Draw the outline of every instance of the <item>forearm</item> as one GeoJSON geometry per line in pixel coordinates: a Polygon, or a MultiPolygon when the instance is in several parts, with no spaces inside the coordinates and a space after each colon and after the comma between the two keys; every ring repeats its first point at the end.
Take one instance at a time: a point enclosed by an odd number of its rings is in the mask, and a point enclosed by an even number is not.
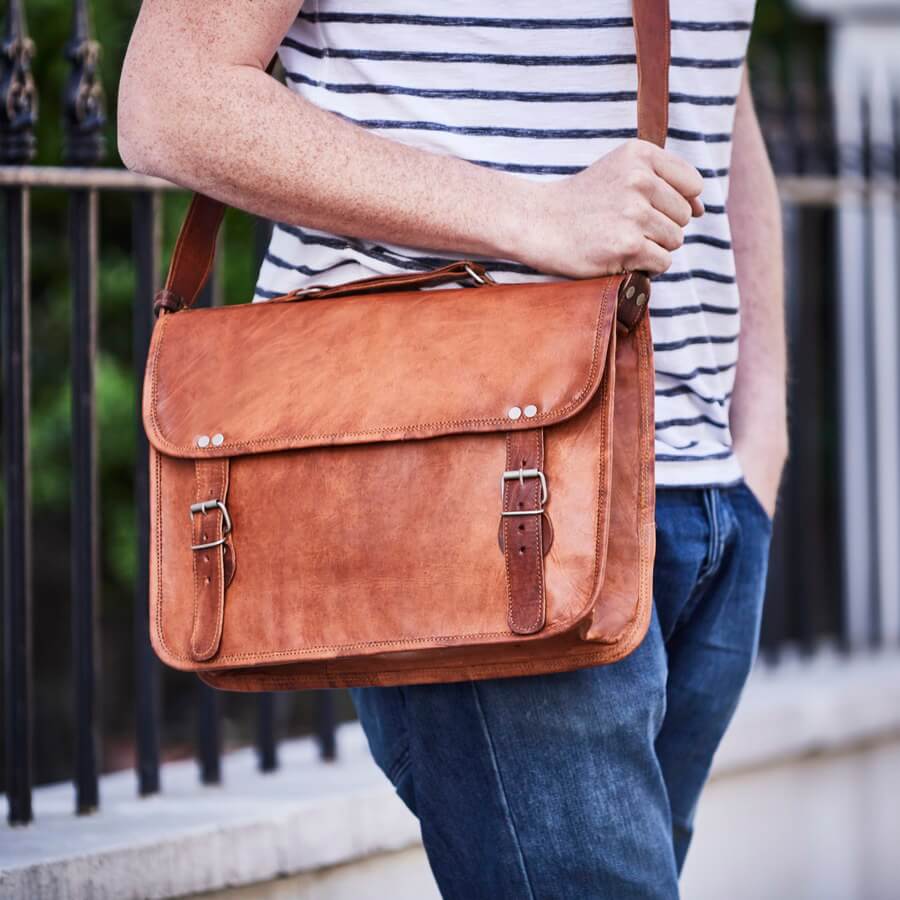
{"type": "Polygon", "coordinates": [[[269,219],[389,242],[494,257],[515,255],[516,233],[528,216],[528,183],[518,178],[382,138],[309,103],[255,66],[235,65],[211,67],[198,61],[187,81],[170,72],[156,89],[123,79],[121,149],[128,167],[160,176],[269,219]],[[154,108],[163,97],[166,109],[154,108]]]}
{"type": "Polygon", "coordinates": [[[736,112],[728,204],[741,306],[741,324],[735,385],[731,403],[730,425],[735,446],[767,447],[775,460],[787,451],[786,406],[787,360],[784,308],[784,275],[781,212],[776,184],[745,80],[736,112]]]}
{"type": "Polygon", "coordinates": [[[269,219],[367,239],[469,255],[518,260],[544,273],[575,277],[595,277],[630,270],[666,272],[691,215],[702,215],[702,179],[694,167],[645,141],[626,141],[577,174],[541,183],[389,140],[312,104],[266,74],[264,68],[298,12],[300,0],[267,0],[262,9],[243,0],[218,0],[213,4],[187,4],[180,0],[143,0],[123,68],[118,103],[119,150],[127,167],[163,177],[269,219]]]}

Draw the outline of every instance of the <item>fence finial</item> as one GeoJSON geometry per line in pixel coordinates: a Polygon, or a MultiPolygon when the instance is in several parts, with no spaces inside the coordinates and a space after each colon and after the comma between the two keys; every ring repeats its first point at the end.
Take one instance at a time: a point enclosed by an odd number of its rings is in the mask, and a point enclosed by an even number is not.
{"type": "Polygon", "coordinates": [[[76,0],[73,7],[72,33],[65,52],[66,57],[71,63],[71,69],[64,92],[64,159],[67,165],[90,165],[102,161],[106,155],[104,128],[106,124],[105,100],[98,72],[100,44],[91,38],[89,12],[86,0],[76,0]]]}
{"type": "Polygon", "coordinates": [[[35,49],[34,43],[27,35],[24,13],[21,0],[10,0],[6,23],[6,32],[0,46],[0,164],[23,164],[33,159],[37,148],[34,130],[37,119],[37,94],[31,71],[31,62],[35,49]]]}

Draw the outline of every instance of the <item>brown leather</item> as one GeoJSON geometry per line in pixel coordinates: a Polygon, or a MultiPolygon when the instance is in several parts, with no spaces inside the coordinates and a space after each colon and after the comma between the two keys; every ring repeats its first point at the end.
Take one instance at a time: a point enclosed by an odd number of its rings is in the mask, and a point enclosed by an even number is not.
{"type": "Polygon", "coordinates": [[[632,0],[638,76],[638,137],[661,146],[665,145],[668,128],[668,114],[669,92],[668,85],[671,50],[670,45],[670,14],[668,0],[632,0]]]}
{"type": "Polygon", "coordinates": [[[153,308],[154,314],[157,318],[162,311],[171,312],[175,312],[185,307],[184,306],[183,298],[168,289],[162,288],[155,295],[153,308]]]}
{"type": "MultiPolygon", "coordinates": [[[[650,282],[639,274],[537,284],[492,284],[477,264],[462,261],[437,272],[373,279],[224,308],[190,309],[211,264],[221,205],[197,195],[182,229],[165,288],[168,292],[153,334],[144,386],[143,419],[151,446],[151,639],[160,659],[221,689],[248,691],[447,681],[553,672],[613,662],[638,646],[650,621],[654,548],[654,370],[647,304],[635,302],[650,282]],[[222,539],[226,516],[216,504],[190,515],[190,505],[219,500],[226,508],[233,528],[223,544],[197,550],[191,546],[222,539]],[[427,292],[418,288],[456,281],[478,286],[427,292]]],[[[664,138],[664,91],[656,69],[668,52],[668,28],[657,28],[665,2],[634,4],[641,70],[641,134],[664,138]]]]}
{"type": "Polygon", "coordinates": [[[324,298],[337,298],[384,291],[414,290],[454,282],[471,281],[477,285],[494,283],[494,279],[481,264],[464,260],[425,272],[388,276],[377,276],[337,285],[315,285],[295,290],[284,295],[272,298],[269,302],[290,302],[311,297],[324,298]]]}
{"type": "Polygon", "coordinates": [[[543,428],[520,432],[508,432],[506,438],[506,469],[503,482],[503,542],[507,592],[507,620],[510,630],[517,634],[533,634],[544,627],[546,617],[543,568],[543,535],[542,520],[545,514],[545,499],[543,495],[543,483],[537,475],[526,476],[526,472],[543,473],[544,459],[544,441],[543,428]]]}
{"type": "Polygon", "coordinates": [[[634,329],[646,311],[651,289],[650,280],[645,273],[633,272],[623,281],[619,291],[617,314],[618,326],[621,332],[628,333],[634,329]]]}
{"type": "Polygon", "coordinates": [[[194,503],[205,505],[202,509],[191,513],[191,545],[198,548],[192,552],[193,608],[193,620],[190,643],[191,657],[199,662],[213,657],[219,648],[224,612],[225,589],[234,571],[234,553],[226,551],[224,544],[205,548],[199,546],[228,540],[225,534],[223,514],[218,506],[205,507],[218,501],[227,505],[229,462],[227,458],[207,460],[196,460],[194,465],[195,475],[194,503]],[[226,559],[229,565],[226,572],[226,559]]]}
{"type": "Polygon", "coordinates": [[[347,300],[312,299],[299,303],[250,303],[165,314],[156,323],[145,382],[144,424],[152,443],[168,455],[197,460],[279,450],[440,437],[465,432],[496,433],[556,425],[584,407],[600,383],[609,346],[603,333],[614,313],[621,275],[606,279],[489,286],[474,288],[364,295],[347,300]],[[508,417],[512,407],[523,409],[534,404],[535,416],[508,417]],[[199,445],[198,437],[222,434],[221,441],[199,445]]]}

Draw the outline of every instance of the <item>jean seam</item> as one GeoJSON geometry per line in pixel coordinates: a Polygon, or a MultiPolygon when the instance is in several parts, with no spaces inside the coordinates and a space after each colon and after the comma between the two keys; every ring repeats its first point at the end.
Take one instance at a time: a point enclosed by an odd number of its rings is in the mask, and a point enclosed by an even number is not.
{"type": "Polygon", "coordinates": [[[715,507],[715,497],[712,488],[705,488],[702,492],[703,504],[710,530],[705,557],[695,578],[695,588],[703,584],[714,572],[719,562],[719,533],[718,522],[715,507]]]}
{"type": "Polygon", "coordinates": [[[491,765],[499,787],[500,796],[504,813],[516,850],[524,882],[528,890],[529,900],[536,900],[533,886],[528,871],[519,835],[511,811],[508,798],[494,744],[478,691],[478,686],[476,682],[471,682],[474,700],[490,755],[491,765]]]}
{"type": "Polygon", "coordinates": [[[411,763],[411,758],[408,743],[393,762],[386,774],[388,778],[396,788],[403,776],[409,770],[411,763]]]}

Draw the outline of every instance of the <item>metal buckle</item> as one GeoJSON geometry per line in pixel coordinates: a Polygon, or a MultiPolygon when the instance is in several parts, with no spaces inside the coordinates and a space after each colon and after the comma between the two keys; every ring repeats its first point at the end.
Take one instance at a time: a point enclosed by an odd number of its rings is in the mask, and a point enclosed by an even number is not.
{"type": "Polygon", "coordinates": [[[223,525],[222,538],[218,540],[206,543],[191,545],[192,550],[208,549],[224,544],[226,537],[232,529],[232,523],[225,504],[216,498],[191,504],[189,516],[191,522],[193,525],[193,516],[198,513],[205,514],[210,510],[217,509],[221,511],[223,518],[223,525]]]}
{"type": "Polygon", "coordinates": [[[505,489],[505,482],[518,479],[523,485],[526,478],[539,478],[541,486],[540,508],[531,510],[501,511],[501,517],[514,516],[539,515],[544,513],[544,507],[548,498],[548,490],[546,477],[540,469],[521,469],[505,471],[501,477],[500,489],[502,506],[505,489]]]}
{"type": "Polygon", "coordinates": [[[472,266],[466,263],[463,266],[469,278],[479,285],[496,284],[494,279],[485,269],[480,272],[476,271],[472,266]]]}

